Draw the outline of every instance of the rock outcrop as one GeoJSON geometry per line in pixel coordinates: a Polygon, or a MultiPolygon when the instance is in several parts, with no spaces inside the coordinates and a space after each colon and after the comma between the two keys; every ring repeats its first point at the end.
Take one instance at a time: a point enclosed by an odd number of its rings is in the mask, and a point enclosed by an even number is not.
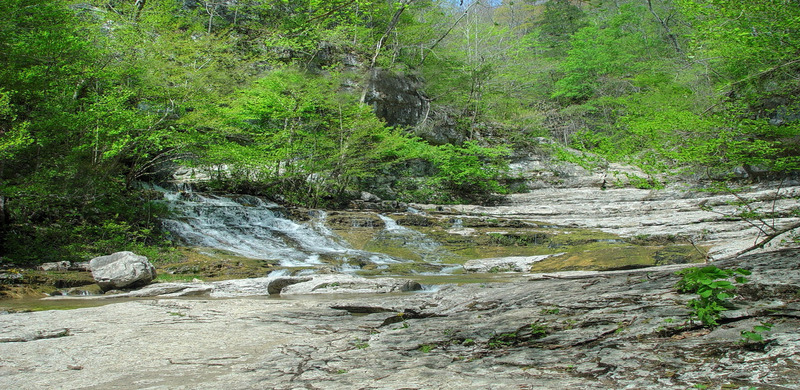
{"type": "Polygon", "coordinates": [[[89,262],[77,262],[73,263],[68,261],[61,261],[59,262],[53,262],[43,263],[37,267],[39,270],[46,271],[81,271],[90,272],[91,270],[89,262]]]}
{"type": "Polygon", "coordinates": [[[423,83],[421,79],[412,75],[397,74],[381,69],[374,69],[371,74],[369,84],[365,92],[364,101],[372,106],[375,113],[378,117],[385,120],[391,126],[413,126],[420,122],[427,115],[430,108],[429,100],[422,91],[423,83]]]}
{"type": "MultiPolygon", "coordinates": [[[[793,210],[797,207],[797,199],[800,195],[800,182],[787,181],[780,183],[764,183],[742,188],[738,194],[718,194],[700,191],[676,185],[662,190],[653,190],[630,188],[609,188],[604,190],[596,187],[542,189],[508,196],[498,206],[459,205],[443,206],[410,204],[415,208],[424,210],[438,208],[449,214],[479,215],[487,217],[506,218],[542,224],[597,229],[624,237],[681,237],[710,248],[709,254],[712,259],[720,259],[731,255],[751,245],[763,233],[757,228],[761,222],[755,220],[750,221],[735,217],[739,211],[736,202],[740,199],[750,199],[754,201],[749,206],[758,211],[776,214],[775,218],[766,222],[778,228],[800,222],[793,210]]],[[[768,249],[773,250],[779,248],[781,240],[792,241],[788,236],[773,240],[768,249]]]]}
{"type": "Polygon", "coordinates": [[[85,300],[136,297],[162,297],[166,298],[196,296],[208,296],[214,298],[223,298],[263,296],[322,295],[372,294],[396,293],[422,290],[422,286],[413,280],[392,278],[367,278],[344,274],[300,276],[294,277],[286,276],[238,279],[207,283],[203,282],[179,283],[158,283],[149,285],[140,289],[124,293],[98,296],[89,296],[77,298],[85,300]]]}
{"type": "Polygon", "coordinates": [[[117,252],[113,254],[94,258],[89,263],[92,275],[99,286],[105,291],[114,289],[131,288],[142,286],[151,282],[156,276],[155,268],[148,260],[145,256],[136,255],[134,252],[117,252]]]}
{"type": "Polygon", "coordinates": [[[319,275],[307,281],[298,283],[294,283],[283,288],[279,293],[284,296],[295,295],[326,294],[348,294],[371,293],[391,293],[415,291],[423,289],[421,285],[414,281],[406,279],[384,278],[370,278],[356,277],[348,275],[319,275]]]}
{"type": "Polygon", "coordinates": [[[497,258],[478,259],[467,261],[463,266],[466,271],[471,272],[529,272],[531,264],[561,254],[554,254],[552,255],[528,256],[520,256],[497,258]]]}
{"type": "Polygon", "coordinates": [[[49,262],[40,264],[37,268],[43,271],[66,271],[70,269],[71,263],[68,261],[61,261],[59,262],[49,262]]]}
{"type": "Polygon", "coordinates": [[[676,266],[627,271],[531,275],[523,282],[474,284],[445,287],[436,293],[369,296],[365,297],[329,296],[298,299],[258,299],[242,297],[223,299],[146,299],[84,309],[0,315],[0,388],[30,389],[51,388],[169,388],[284,389],[307,388],[340,389],[367,388],[390,389],[637,389],[684,390],[698,385],[711,389],[800,389],[800,302],[796,291],[800,291],[800,252],[785,250],[738,258],[715,264],[721,267],[743,267],[752,271],[749,282],[738,288],[718,327],[710,330],[690,321],[686,302],[695,295],[675,292],[676,266]],[[765,322],[773,323],[761,341],[743,340],[741,334],[765,322]]]}

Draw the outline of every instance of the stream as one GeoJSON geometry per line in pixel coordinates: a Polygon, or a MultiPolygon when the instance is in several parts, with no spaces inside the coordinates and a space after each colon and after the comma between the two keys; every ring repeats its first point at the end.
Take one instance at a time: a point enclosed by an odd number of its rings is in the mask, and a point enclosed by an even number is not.
{"type": "MultiPolygon", "coordinates": [[[[158,270],[157,282],[213,282],[235,279],[341,274],[371,278],[395,278],[415,281],[431,292],[443,285],[517,281],[529,278],[531,273],[546,273],[562,271],[604,271],[701,262],[708,256],[723,255],[750,243],[755,235],[745,222],[733,220],[699,208],[697,204],[716,204],[726,208],[730,196],[668,190],[657,192],[626,188],[601,191],[589,188],[550,189],[510,195],[504,204],[492,207],[472,206],[411,205],[406,210],[309,210],[287,209],[275,203],[250,195],[224,195],[193,192],[186,188],[170,190],[152,187],[163,195],[161,201],[171,212],[170,218],[162,220],[163,226],[179,245],[175,259],[152,259],[158,270]]],[[[44,304],[7,300],[0,310],[72,308],[82,304],[64,298],[61,304],[44,304]]],[[[779,189],[788,198],[761,206],[779,210],[793,208],[800,186],[784,186],[779,189]]],[[[95,284],[54,291],[52,295],[85,295],[98,293],[95,284]]],[[[764,197],[776,190],[759,186],[749,191],[747,196],[764,197]]]]}
{"type": "Polygon", "coordinates": [[[343,272],[352,271],[355,266],[350,264],[351,260],[367,261],[373,264],[388,264],[402,261],[383,254],[356,250],[325,226],[325,212],[316,211],[308,223],[297,223],[286,217],[277,204],[264,201],[257,197],[244,195],[232,196],[207,195],[190,192],[165,192],[164,199],[175,217],[163,220],[163,225],[175,238],[189,246],[217,249],[248,258],[277,261],[281,267],[314,267],[329,263],[336,264],[335,271],[343,272]]]}
{"type": "Polygon", "coordinates": [[[437,212],[435,208],[420,210],[412,208],[396,212],[311,210],[290,212],[277,204],[249,195],[214,195],[183,191],[161,190],[173,217],[161,221],[173,238],[201,255],[216,258],[256,259],[269,266],[268,275],[294,276],[321,273],[345,273],[366,276],[408,277],[430,284],[496,281],[502,275],[513,279],[521,272],[571,270],[603,270],[699,261],[701,257],[694,247],[682,242],[659,243],[642,240],[637,242],[597,230],[563,227],[523,220],[437,212]],[[505,264],[503,259],[510,259],[509,264],[518,264],[520,257],[540,256],[531,270],[505,264]],[[480,266],[480,261],[489,261],[497,266],[480,266]]]}

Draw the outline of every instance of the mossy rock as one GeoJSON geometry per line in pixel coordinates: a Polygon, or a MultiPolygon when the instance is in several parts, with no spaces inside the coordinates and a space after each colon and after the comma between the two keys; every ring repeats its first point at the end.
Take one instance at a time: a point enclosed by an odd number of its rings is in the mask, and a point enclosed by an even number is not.
{"type": "Polygon", "coordinates": [[[270,261],[243,257],[221,250],[205,248],[180,248],[180,255],[175,260],[156,262],[157,280],[168,281],[191,280],[195,278],[206,280],[220,280],[263,276],[275,269],[278,261],[270,261]]]}
{"type": "Polygon", "coordinates": [[[432,226],[438,224],[438,219],[432,217],[428,217],[421,215],[412,214],[410,215],[405,215],[397,219],[396,220],[397,224],[403,226],[418,226],[423,227],[432,226]]]}
{"type": "Polygon", "coordinates": [[[442,266],[432,264],[416,262],[409,262],[405,263],[390,264],[385,267],[377,267],[370,269],[363,269],[357,273],[364,276],[391,275],[401,275],[405,276],[410,275],[426,273],[437,273],[441,271],[442,266]]]}

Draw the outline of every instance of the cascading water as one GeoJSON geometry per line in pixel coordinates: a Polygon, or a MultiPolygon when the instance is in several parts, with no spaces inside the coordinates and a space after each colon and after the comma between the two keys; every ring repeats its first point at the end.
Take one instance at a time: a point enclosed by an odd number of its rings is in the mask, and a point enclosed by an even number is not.
{"type": "MultiPolygon", "coordinates": [[[[389,217],[384,215],[378,215],[385,223],[385,229],[379,233],[375,240],[387,242],[394,242],[394,245],[410,248],[423,262],[435,264],[441,263],[445,260],[455,258],[456,256],[442,247],[439,243],[431,239],[424,234],[412,229],[398,225],[396,221],[389,217]]],[[[454,268],[462,268],[460,266],[454,268]]]]}
{"type": "Polygon", "coordinates": [[[352,261],[361,264],[368,262],[376,264],[394,263],[398,260],[385,255],[355,250],[350,247],[323,225],[325,213],[317,213],[308,225],[297,223],[282,216],[277,205],[252,196],[225,196],[205,195],[189,192],[165,192],[165,201],[175,217],[162,221],[164,228],[189,245],[219,249],[250,258],[279,261],[282,267],[305,267],[321,265],[324,260],[344,269],[358,269],[348,264],[352,261]]]}

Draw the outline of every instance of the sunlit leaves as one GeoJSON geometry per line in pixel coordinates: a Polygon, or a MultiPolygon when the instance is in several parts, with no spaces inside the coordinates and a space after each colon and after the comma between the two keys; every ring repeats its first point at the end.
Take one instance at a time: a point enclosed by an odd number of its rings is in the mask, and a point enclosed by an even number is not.
{"type": "Polygon", "coordinates": [[[689,16],[694,24],[694,53],[707,57],[722,72],[722,76],[737,80],[788,61],[797,59],[797,51],[800,46],[800,3],[795,1],[773,0],[747,0],[743,1],[725,0],[676,0],[685,14],[689,16]]]}

